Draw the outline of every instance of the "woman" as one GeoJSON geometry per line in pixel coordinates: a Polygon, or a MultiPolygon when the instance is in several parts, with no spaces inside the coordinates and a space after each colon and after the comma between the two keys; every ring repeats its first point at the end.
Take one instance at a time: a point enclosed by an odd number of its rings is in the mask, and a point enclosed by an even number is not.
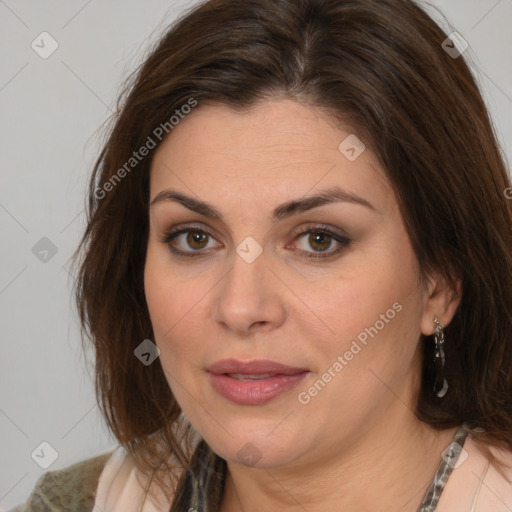
{"type": "Polygon", "coordinates": [[[123,99],[116,122],[96,165],[89,192],[89,221],[81,246],[77,299],[84,328],[96,348],[97,396],[120,449],[42,478],[24,510],[181,511],[369,510],[382,511],[504,511],[512,508],[512,249],[510,183],[482,98],[454,36],[448,37],[414,2],[402,0],[210,0],[191,11],[169,30],[139,70],[123,99]]]}

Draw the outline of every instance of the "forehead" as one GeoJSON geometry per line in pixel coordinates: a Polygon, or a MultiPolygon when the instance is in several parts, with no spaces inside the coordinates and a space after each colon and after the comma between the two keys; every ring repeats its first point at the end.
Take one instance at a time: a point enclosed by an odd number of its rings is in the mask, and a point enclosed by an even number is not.
{"type": "Polygon", "coordinates": [[[270,100],[260,102],[248,110],[238,111],[221,104],[201,104],[177,125],[156,151],[151,165],[151,199],[168,186],[214,200],[219,197],[227,201],[231,198],[254,200],[301,196],[322,188],[338,186],[359,195],[373,196],[374,205],[383,207],[386,202],[393,201],[393,193],[375,156],[368,147],[354,160],[350,160],[342,151],[347,144],[355,147],[356,152],[363,148],[354,146],[356,136],[348,126],[341,127],[323,111],[291,100],[270,100]]]}

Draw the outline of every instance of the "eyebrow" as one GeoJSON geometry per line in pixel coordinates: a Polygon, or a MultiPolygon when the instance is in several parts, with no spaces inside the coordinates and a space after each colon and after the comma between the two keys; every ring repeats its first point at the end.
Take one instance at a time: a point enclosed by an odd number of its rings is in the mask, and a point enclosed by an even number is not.
{"type": "MultiPolygon", "coordinates": [[[[295,214],[301,213],[317,207],[338,202],[345,202],[363,206],[372,210],[376,211],[373,205],[363,198],[353,193],[344,190],[336,186],[324,190],[312,196],[308,196],[285,202],[275,208],[272,213],[272,222],[275,223],[280,220],[287,218],[295,214]]],[[[157,194],[150,204],[151,207],[164,201],[171,201],[179,203],[188,209],[206,217],[217,219],[223,222],[223,215],[214,207],[208,203],[171,189],[166,189],[157,194]]]]}

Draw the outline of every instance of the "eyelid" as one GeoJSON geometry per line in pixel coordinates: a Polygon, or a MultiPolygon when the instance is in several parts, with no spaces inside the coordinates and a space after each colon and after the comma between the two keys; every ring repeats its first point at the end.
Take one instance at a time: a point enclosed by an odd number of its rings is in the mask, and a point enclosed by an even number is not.
{"type": "Polygon", "coordinates": [[[213,229],[208,226],[205,227],[199,224],[180,224],[165,231],[164,236],[163,242],[168,242],[173,238],[172,235],[182,234],[182,233],[190,231],[194,231],[203,232],[213,238],[214,238],[212,233],[213,229]]]}
{"type": "MultiPolygon", "coordinates": [[[[326,234],[340,246],[339,249],[322,251],[309,251],[299,250],[300,253],[307,254],[306,259],[327,259],[341,253],[351,242],[350,238],[342,231],[337,228],[332,228],[324,224],[312,222],[295,230],[292,235],[294,244],[298,239],[307,234],[317,232],[326,234]]],[[[161,242],[166,244],[173,253],[178,256],[191,257],[203,257],[208,255],[212,249],[201,249],[186,251],[173,247],[171,243],[177,237],[185,233],[196,231],[205,234],[210,238],[215,240],[218,245],[223,246],[215,238],[210,227],[205,228],[198,224],[180,224],[166,231],[161,242]]]]}
{"type": "Polygon", "coordinates": [[[344,238],[349,239],[349,235],[344,231],[339,228],[332,227],[326,224],[315,222],[310,222],[302,225],[291,233],[294,238],[310,231],[320,231],[329,233],[340,238],[344,238]]]}
{"type": "MultiPolygon", "coordinates": [[[[206,228],[206,229],[199,225],[188,225],[184,224],[173,227],[164,233],[164,236],[161,242],[168,246],[169,250],[178,257],[206,257],[212,249],[202,249],[186,251],[173,247],[171,242],[177,237],[189,232],[200,232],[206,234],[211,239],[215,239],[211,232],[210,228],[206,228]]],[[[215,241],[221,247],[223,245],[215,240],[215,241]]]]}
{"type": "Polygon", "coordinates": [[[293,236],[293,242],[295,243],[298,239],[307,234],[317,232],[326,234],[340,246],[336,250],[316,251],[304,251],[299,249],[299,252],[307,254],[306,259],[325,259],[332,258],[341,254],[350,244],[351,240],[345,232],[341,233],[327,225],[319,223],[311,223],[305,226],[307,227],[302,226],[293,236]]]}

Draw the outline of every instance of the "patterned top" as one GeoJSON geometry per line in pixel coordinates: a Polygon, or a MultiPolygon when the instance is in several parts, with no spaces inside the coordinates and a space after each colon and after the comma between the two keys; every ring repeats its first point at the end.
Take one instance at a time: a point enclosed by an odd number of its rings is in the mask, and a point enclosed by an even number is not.
{"type": "Polygon", "coordinates": [[[417,512],[434,512],[436,509],[443,490],[454,467],[456,467],[463,449],[464,443],[468,434],[463,424],[456,433],[452,442],[449,446],[443,453],[441,462],[427,491],[417,512]]]}
{"type": "MultiPolygon", "coordinates": [[[[143,500],[144,492],[136,478],[137,470],[130,456],[122,446],[114,451],[79,463],[64,469],[46,473],[40,478],[26,503],[8,512],[62,512],[66,511],[93,512],[168,512],[171,504],[167,500],[157,501],[143,500]]],[[[505,464],[504,476],[495,469],[463,424],[456,433],[452,442],[443,452],[441,462],[417,512],[510,512],[512,508],[512,452],[489,447],[494,455],[505,464]]]]}

